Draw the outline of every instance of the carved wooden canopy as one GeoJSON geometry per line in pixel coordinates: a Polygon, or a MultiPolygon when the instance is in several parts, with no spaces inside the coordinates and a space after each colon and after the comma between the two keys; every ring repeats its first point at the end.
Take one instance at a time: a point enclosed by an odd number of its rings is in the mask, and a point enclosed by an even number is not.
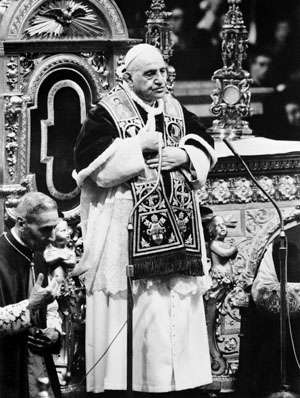
{"type": "Polygon", "coordinates": [[[73,146],[87,112],[115,82],[115,70],[121,57],[137,40],[129,39],[126,25],[122,15],[114,1],[102,0],[13,0],[0,3],[0,41],[2,50],[0,56],[1,67],[0,84],[0,105],[1,113],[0,126],[3,133],[0,143],[1,149],[0,189],[7,208],[14,207],[17,196],[28,190],[37,189],[50,195],[56,200],[67,218],[78,214],[79,192],[71,176],[73,167],[73,146]]]}

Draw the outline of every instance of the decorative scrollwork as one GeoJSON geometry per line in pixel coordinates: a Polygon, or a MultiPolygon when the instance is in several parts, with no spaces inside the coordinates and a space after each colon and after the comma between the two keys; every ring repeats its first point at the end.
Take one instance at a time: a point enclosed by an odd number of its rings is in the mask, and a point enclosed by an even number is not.
{"type": "Polygon", "coordinates": [[[18,61],[17,57],[10,57],[10,58],[7,63],[7,70],[6,75],[7,79],[7,83],[10,88],[13,89],[17,86],[18,80],[18,61]]]}
{"type": "Polygon", "coordinates": [[[23,100],[21,96],[13,95],[15,96],[6,97],[5,108],[5,121],[6,143],[5,147],[6,151],[6,160],[8,168],[8,173],[11,179],[13,179],[15,174],[15,170],[17,161],[18,137],[19,126],[20,122],[20,116],[22,109],[23,104],[23,100]]]}
{"type": "Polygon", "coordinates": [[[213,182],[212,181],[211,191],[212,199],[214,203],[220,203],[225,204],[230,202],[231,194],[229,187],[229,183],[227,181],[223,180],[217,180],[213,182]]]}
{"type": "Polygon", "coordinates": [[[225,16],[221,34],[222,40],[222,51],[223,67],[215,72],[213,76],[217,86],[211,95],[213,102],[210,109],[213,115],[219,118],[213,122],[213,126],[209,130],[213,136],[217,139],[225,137],[232,138],[238,138],[252,134],[247,121],[241,119],[249,115],[251,94],[250,91],[250,84],[251,80],[248,72],[242,69],[242,62],[246,58],[247,40],[248,35],[239,6],[240,0],[228,0],[229,5],[229,9],[225,16]]]}
{"type": "Polygon", "coordinates": [[[37,11],[31,18],[27,27],[24,32],[24,36],[28,38],[57,38],[90,37],[103,36],[105,31],[101,24],[101,22],[94,10],[81,2],[77,2],[73,0],[52,0],[40,7],[37,11]]]}
{"type": "Polygon", "coordinates": [[[23,77],[23,78],[25,77],[33,71],[35,65],[34,61],[34,57],[33,54],[25,54],[20,56],[20,73],[23,77]]]}
{"type": "Polygon", "coordinates": [[[252,185],[250,181],[244,178],[240,178],[235,180],[235,183],[234,194],[238,203],[247,203],[251,202],[253,193],[252,186],[250,185],[252,185]]]}
{"type": "MultiPolygon", "coordinates": [[[[260,178],[259,177],[258,181],[263,188],[270,196],[274,196],[275,192],[275,189],[273,180],[271,178],[264,176],[260,178]]],[[[266,201],[268,200],[266,196],[260,190],[257,192],[258,198],[262,201],[266,201]]]]}
{"type": "Polygon", "coordinates": [[[146,12],[147,17],[146,30],[147,28],[145,39],[146,43],[148,43],[160,49],[167,64],[173,52],[172,47],[172,43],[170,33],[170,29],[168,19],[171,15],[171,13],[165,10],[165,0],[152,0],[150,7],[150,10],[146,12]]]}
{"type": "Polygon", "coordinates": [[[99,75],[101,84],[103,90],[108,90],[109,88],[109,80],[108,82],[109,71],[107,63],[107,59],[103,53],[87,52],[89,53],[81,53],[82,57],[84,57],[87,61],[99,75]]]}
{"type": "Polygon", "coordinates": [[[294,178],[290,176],[282,176],[279,180],[278,189],[281,199],[286,200],[292,200],[296,198],[297,189],[296,182],[294,178]]]}

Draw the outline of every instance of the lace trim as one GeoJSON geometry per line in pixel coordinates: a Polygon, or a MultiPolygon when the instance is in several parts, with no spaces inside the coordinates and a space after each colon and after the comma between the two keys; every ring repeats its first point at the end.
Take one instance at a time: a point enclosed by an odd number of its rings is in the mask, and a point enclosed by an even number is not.
{"type": "Polygon", "coordinates": [[[27,309],[28,304],[28,300],[23,300],[23,301],[0,308],[0,334],[11,334],[15,332],[19,331],[23,329],[27,329],[31,325],[30,318],[30,312],[28,308],[27,309]]]}

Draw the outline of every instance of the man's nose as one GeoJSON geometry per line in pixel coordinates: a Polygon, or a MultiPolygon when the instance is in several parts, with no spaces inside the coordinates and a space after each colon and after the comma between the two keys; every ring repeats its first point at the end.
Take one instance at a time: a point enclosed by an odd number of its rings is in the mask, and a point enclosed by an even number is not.
{"type": "Polygon", "coordinates": [[[155,79],[156,83],[163,84],[165,81],[165,77],[163,73],[159,72],[157,72],[156,77],[155,79]]]}

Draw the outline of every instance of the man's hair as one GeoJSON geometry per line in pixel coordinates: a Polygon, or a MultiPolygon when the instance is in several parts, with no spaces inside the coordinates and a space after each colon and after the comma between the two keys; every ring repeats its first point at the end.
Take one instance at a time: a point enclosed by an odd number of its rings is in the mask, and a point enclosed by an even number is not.
{"type": "Polygon", "coordinates": [[[31,222],[35,220],[36,215],[44,211],[53,210],[57,210],[57,204],[52,198],[45,194],[40,192],[29,192],[22,196],[16,208],[16,213],[17,217],[21,217],[27,221],[27,222],[31,222]]]}

